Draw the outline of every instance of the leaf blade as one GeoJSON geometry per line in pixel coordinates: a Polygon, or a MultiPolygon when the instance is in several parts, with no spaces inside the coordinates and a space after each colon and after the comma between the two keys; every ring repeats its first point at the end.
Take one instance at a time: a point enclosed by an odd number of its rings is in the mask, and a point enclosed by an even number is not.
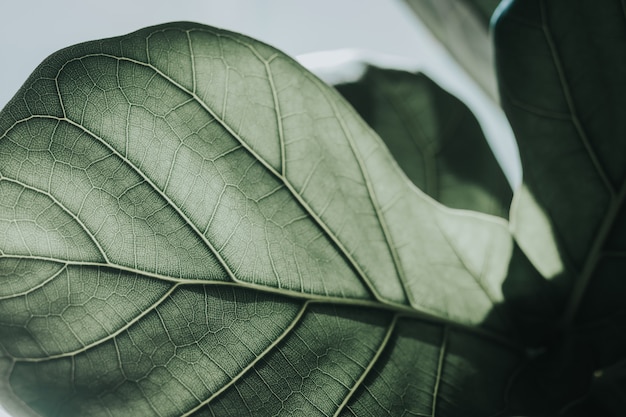
{"type": "MultiPolygon", "coordinates": [[[[623,358],[624,340],[613,336],[621,332],[622,303],[614,298],[624,288],[616,278],[626,266],[620,257],[624,241],[615,238],[624,232],[624,196],[626,192],[624,169],[625,127],[622,117],[624,86],[621,78],[626,58],[622,48],[626,40],[623,1],[607,2],[601,9],[582,2],[514,1],[502,13],[495,26],[497,61],[503,105],[517,135],[525,173],[525,187],[512,208],[512,227],[517,241],[565,300],[558,325],[576,342],[564,338],[559,349],[570,353],[579,348],[577,363],[589,363],[595,370],[587,398],[581,398],[566,411],[575,415],[588,407],[604,407],[597,393],[603,383],[600,377],[603,367],[617,365],[623,358]]],[[[611,399],[607,398],[606,407],[612,409],[611,399]]],[[[581,389],[572,385],[569,390],[576,392],[581,389]]],[[[617,387],[621,381],[613,381],[617,387]]]]}
{"type": "MultiPolygon", "coordinates": [[[[413,187],[376,135],[333,90],[272,48],[238,35],[185,22],[146,29],[123,37],[83,44],[63,51],[45,62],[0,116],[0,185],[14,187],[16,181],[55,197],[36,205],[67,208],[59,228],[1,229],[0,250],[9,282],[17,280],[11,274],[33,275],[34,288],[20,289],[0,301],[4,309],[0,324],[10,342],[2,346],[2,363],[10,363],[3,385],[13,401],[19,398],[41,414],[135,415],[213,413],[213,408],[198,408],[216,399],[235,398],[238,416],[252,408],[237,394],[262,367],[272,382],[264,395],[280,390],[287,411],[305,404],[311,412],[338,414],[372,374],[396,330],[387,324],[401,313],[411,322],[433,321],[459,327],[484,326],[469,331],[485,337],[491,331],[507,334],[508,314],[488,318],[502,300],[501,289],[513,245],[503,220],[444,208],[413,187]],[[102,250],[69,255],[61,244],[38,245],[49,229],[71,237],[77,234],[67,223],[98,243],[102,250]],[[133,309],[114,296],[121,277],[130,282],[148,281],[144,302],[133,309]],[[81,301],[64,274],[51,279],[54,268],[41,272],[43,261],[64,265],[96,293],[81,301]],[[100,304],[100,314],[117,316],[99,328],[80,315],[63,316],[81,303],[100,304]],[[33,326],[33,336],[15,336],[42,312],[49,313],[58,338],[48,342],[43,326],[33,326]],[[288,377],[307,386],[307,394],[290,395],[277,381],[288,377]],[[297,364],[307,342],[317,346],[307,353],[320,358],[320,365],[297,364]],[[337,387],[317,402],[308,392],[319,383],[337,387]],[[5,324],[17,310],[14,303],[22,303],[23,322],[5,324]],[[302,331],[304,319],[327,323],[302,331]],[[36,158],[37,176],[21,168],[36,158]],[[317,376],[311,379],[297,373],[304,368],[317,376]],[[291,369],[285,376],[270,367],[291,369]],[[35,300],[36,308],[29,308],[27,298],[35,300]],[[350,330],[361,336],[350,340],[350,330]],[[58,341],[73,336],[72,343],[58,341]]],[[[17,189],[13,200],[1,207],[4,224],[13,225],[15,213],[24,210],[24,225],[36,225],[49,215],[28,209],[17,189]]],[[[521,354],[506,342],[502,369],[485,369],[503,378],[521,354]]],[[[481,360],[469,357],[470,368],[486,366],[481,360]]]]}

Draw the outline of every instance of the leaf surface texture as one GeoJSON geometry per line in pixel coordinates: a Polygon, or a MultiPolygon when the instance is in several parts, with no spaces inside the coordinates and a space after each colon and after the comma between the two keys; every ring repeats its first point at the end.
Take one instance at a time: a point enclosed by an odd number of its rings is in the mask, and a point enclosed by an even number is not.
{"type": "Polygon", "coordinates": [[[243,36],[187,22],[144,29],[126,36],[83,44],[60,51],[42,64],[3,111],[0,120],[0,279],[0,355],[1,386],[12,404],[23,403],[40,415],[130,415],[139,416],[240,415],[366,415],[376,402],[377,415],[411,414],[432,416],[485,415],[504,408],[506,382],[521,356],[513,344],[494,341],[511,337],[510,317],[503,304],[502,286],[515,248],[504,221],[490,216],[445,208],[417,189],[399,168],[379,138],[339,95],[278,50],[243,36]],[[493,386],[477,395],[470,387],[493,386]]]}

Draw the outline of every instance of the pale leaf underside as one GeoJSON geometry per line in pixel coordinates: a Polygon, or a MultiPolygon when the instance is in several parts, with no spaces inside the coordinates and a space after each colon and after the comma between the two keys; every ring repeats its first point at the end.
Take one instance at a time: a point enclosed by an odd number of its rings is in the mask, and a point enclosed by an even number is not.
{"type": "Polygon", "coordinates": [[[506,383],[519,358],[516,352],[487,338],[484,331],[458,327],[482,324],[502,332],[508,325],[507,315],[498,309],[513,247],[504,222],[487,216],[446,209],[425,196],[408,181],[374,133],[335,92],[276,50],[242,36],[192,24],[175,24],[141,30],[128,36],[80,45],[57,53],[42,64],[0,116],[0,303],[0,385],[12,405],[22,402],[41,415],[177,415],[400,415],[447,416],[494,413],[504,405],[506,383]]]}

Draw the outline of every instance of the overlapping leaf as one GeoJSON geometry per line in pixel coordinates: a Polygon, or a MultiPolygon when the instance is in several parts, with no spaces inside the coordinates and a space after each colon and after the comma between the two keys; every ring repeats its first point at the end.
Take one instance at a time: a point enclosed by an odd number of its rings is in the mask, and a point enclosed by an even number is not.
{"type": "MultiPolygon", "coordinates": [[[[624,72],[626,65],[626,31],[624,2],[615,0],[598,4],[585,1],[514,1],[499,19],[496,29],[498,72],[503,103],[517,136],[524,168],[525,188],[516,200],[512,220],[517,239],[533,261],[570,299],[562,317],[565,329],[576,332],[579,343],[589,344],[596,369],[596,381],[605,387],[591,392],[607,392],[608,386],[624,377],[622,364],[625,359],[624,320],[626,316],[623,300],[625,289],[623,275],[626,268],[625,216],[624,199],[626,192],[626,124],[622,113],[626,107],[624,72]],[[609,384],[601,380],[608,376],[609,384]]],[[[623,408],[610,407],[606,414],[623,415],[623,408]]]]}
{"type": "Polygon", "coordinates": [[[511,189],[489,146],[481,128],[472,112],[459,100],[444,90],[423,74],[368,66],[361,79],[341,83],[335,86],[385,142],[395,159],[410,179],[424,192],[449,207],[473,210],[507,218],[512,195],[511,189]]]}
{"type": "Polygon", "coordinates": [[[514,248],[504,222],[488,216],[444,208],[413,187],[375,134],[334,91],[273,48],[242,36],[194,24],[181,23],[149,28],[123,37],[83,44],[57,53],[43,63],[4,110],[0,118],[0,328],[0,385],[8,405],[46,415],[163,415],[396,415],[400,413],[435,416],[484,415],[493,413],[504,407],[506,382],[520,357],[516,351],[489,338],[484,330],[463,330],[454,324],[477,325],[505,334],[511,331],[501,292],[514,248]]]}
{"type": "MultiPolygon", "coordinates": [[[[361,116],[377,131],[404,172],[420,189],[447,206],[492,214],[507,218],[511,196],[511,189],[487,142],[482,130],[472,112],[459,100],[443,90],[423,74],[416,74],[400,70],[376,68],[368,65],[366,60],[353,61],[353,66],[364,67],[358,78],[341,73],[341,83],[334,86],[347,98],[361,116]]],[[[506,308],[518,331],[528,345],[540,345],[550,338],[564,302],[552,284],[539,275],[515,246],[507,277],[502,287],[506,308]]]]}

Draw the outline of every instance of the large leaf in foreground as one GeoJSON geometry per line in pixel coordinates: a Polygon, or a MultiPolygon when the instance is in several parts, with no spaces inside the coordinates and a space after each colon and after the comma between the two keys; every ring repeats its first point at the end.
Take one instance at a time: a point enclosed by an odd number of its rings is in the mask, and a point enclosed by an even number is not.
{"type": "Polygon", "coordinates": [[[0,370],[3,400],[15,409],[29,407],[42,415],[138,416],[219,415],[488,415],[504,407],[506,383],[520,356],[506,341],[512,331],[501,290],[513,248],[505,222],[488,216],[444,208],[416,189],[400,170],[380,140],[339,95],[281,53],[250,38],[198,25],[181,23],[145,29],[123,37],[88,43],[61,51],[42,63],[0,116],[0,347],[0,370]]]}
{"type": "Polygon", "coordinates": [[[473,210],[507,218],[512,195],[512,191],[494,155],[476,118],[464,103],[440,87],[424,74],[399,70],[379,68],[369,65],[359,79],[334,85],[385,142],[391,153],[407,175],[419,188],[438,201],[450,207],[473,210]]]}
{"type": "MultiPolygon", "coordinates": [[[[588,1],[552,0],[514,1],[500,17],[495,28],[498,70],[503,104],[517,136],[524,170],[525,189],[516,199],[512,212],[512,224],[517,239],[533,261],[570,299],[563,315],[563,329],[576,332],[578,341],[589,345],[596,369],[596,384],[591,393],[621,391],[626,379],[623,364],[626,359],[626,310],[624,306],[626,259],[626,211],[624,207],[626,192],[626,85],[623,78],[626,65],[626,24],[624,18],[624,2],[616,0],[603,2],[601,6],[588,1]]],[[[620,408],[613,408],[615,415],[623,415],[623,399],[620,408]]]]}

